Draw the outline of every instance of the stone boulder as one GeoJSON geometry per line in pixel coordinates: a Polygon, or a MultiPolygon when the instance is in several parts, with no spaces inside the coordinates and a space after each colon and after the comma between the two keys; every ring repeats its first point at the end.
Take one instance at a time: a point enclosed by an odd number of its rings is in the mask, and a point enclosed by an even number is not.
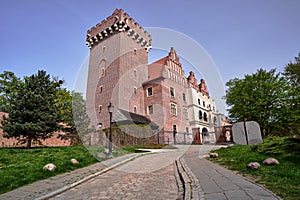
{"type": "Polygon", "coordinates": [[[273,158],[268,158],[264,160],[263,163],[265,165],[271,165],[275,164],[275,165],[279,164],[279,161],[277,159],[273,158]]]}
{"type": "Polygon", "coordinates": [[[79,164],[79,163],[76,159],[72,159],[69,161],[73,164],[79,164]]]}
{"type": "Polygon", "coordinates": [[[261,165],[257,162],[250,162],[247,166],[247,168],[254,170],[257,170],[260,166],[261,165]]]}
{"type": "Polygon", "coordinates": [[[218,153],[209,153],[209,156],[212,158],[217,158],[218,157],[218,153]]]}
{"type": "Polygon", "coordinates": [[[55,171],[56,167],[53,163],[50,163],[46,164],[43,168],[44,170],[55,171]]]}

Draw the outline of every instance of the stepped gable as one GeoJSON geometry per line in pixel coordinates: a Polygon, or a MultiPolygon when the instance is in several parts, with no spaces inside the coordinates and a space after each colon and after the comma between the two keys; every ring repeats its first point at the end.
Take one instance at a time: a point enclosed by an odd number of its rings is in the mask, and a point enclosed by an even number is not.
{"type": "Polygon", "coordinates": [[[200,92],[205,95],[209,97],[209,92],[204,79],[201,79],[200,81],[199,88],[200,92]]]}
{"type": "Polygon", "coordinates": [[[199,91],[199,87],[197,83],[197,80],[193,71],[191,71],[190,70],[189,75],[187,79],[188,83],[189,83],[189,87],[191,87],[195,89],[195,91],[196,89],[198,93],[199,91]]]}
{"type": "Polygon", "coordinates": [[[148,51],[152,48],[151,45],[151,39],[152,41],[151,35],[147,32],[132,18],[126,13],[125,13],[123,9],[116,9],[112,14],[112,15],[108,17],[100,23],[93,27],[89,30],[87,32],[86,45],[90,48],[91,48],[102,41],[114,34],[121,32],[126,32],[128,35],[130,37],[138,43],[144,48],[148,51]]]}

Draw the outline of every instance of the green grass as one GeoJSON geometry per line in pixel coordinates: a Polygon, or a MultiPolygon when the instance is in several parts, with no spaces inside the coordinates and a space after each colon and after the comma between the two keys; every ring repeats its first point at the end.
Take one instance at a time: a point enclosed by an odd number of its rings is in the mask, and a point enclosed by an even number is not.
{"type": "Polygon", "coordinates": [[[0,194],[14,189],[27,184],[59,174],[89,165],[98,161],[82,146],[73,146],[71,147],[62,147],[40,148],[27,149],[19,148],[0,148],[0,175],[1,179],[0,184],[0,194]],[[43,170],[43,166],[48,163],[54,163],[57,167],[55,171],[51,172],[47,170],[43,170]],[[79,164],[75,165],[71,164],[70,159],[74,158],[78,160],[79,164]]]}
{"type": "Polygon", "coordinates": [[[292,138],[284,137],[272,137],[264,140],[264,142],[258,145],[246,146],[235,146],[221,149],[214,151],[219,154],[219,157],[211,160],[225,166],[231,170],[236,171],[265,186],[276,194],[280,196],[284,199],[298,199],[300,195],[300,141],[292,138]],[[270,157],[274,157],[281,163],[278,165],[274,165],[270,166],[262,165],[263,160],[270,157]],[[245,168],[249,162],[259,162],[262,166],[257,170],[252,170],[245,168]]]}
{"type": "MultiPolygon", "coordinates": [[[[105,147],[91,146],[86,148],[83,146],[71,146],[69,147],[51,147],[27,149],[21,148],[0,148],[0,194],[4,193],[22,186],[63,173],[87,166],[106,159],[107,157],[99,157],[100,152],[105,156],[105,147]],[[57,169],[53,172],[42,169],[44,165],[49,163],[52,163],[56,165],[57,169]],[[70,159],[76,158],[79,162],[78,166],[71,164],[70,159]]],[[[115,157],[130,153],[135,153],[146,152],[137,150],[139,148],[172,148],[165,145],[137,145],[135,146],[130,146],[118,148],[114,148],[113,155],[115,157]]]]}

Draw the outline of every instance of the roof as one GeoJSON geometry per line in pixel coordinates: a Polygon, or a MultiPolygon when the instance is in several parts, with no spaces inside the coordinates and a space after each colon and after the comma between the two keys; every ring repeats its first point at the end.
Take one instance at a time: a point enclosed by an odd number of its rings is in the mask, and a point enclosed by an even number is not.
{"type": "Polygon", "coordinates": [[[157,125],[148,118],[144,116],[134,113],[120,109],[118,109],[114,116],[114,121],[115,121],[117,125],[121,125],[138,124],[148,124],[153,129],[158,129],[159,126],[157,125]]]}

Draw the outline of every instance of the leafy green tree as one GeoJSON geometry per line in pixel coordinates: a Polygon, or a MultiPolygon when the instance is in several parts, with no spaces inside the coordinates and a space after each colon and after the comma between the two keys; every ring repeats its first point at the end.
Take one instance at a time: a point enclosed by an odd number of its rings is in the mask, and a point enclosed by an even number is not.
{"type": "Polygon", "coordinates": [[[59,138],[66,140],[70,140],[72,145],[77,145],[82,144],[80,136],[81,137],[89,132],[89,127],[90,120],[86,112],[86,107],[85,102],[81,94],[74,91],[71,93],[65,89],[59,89],[57,92],[56,104],[59,109],[61,120],[64,123],[60,126],[63,133],[59,135],[59,138]]]}
{"type": "Polygon", "coordinates": [[[10,99],[13,94],[17,92],[16,87],[17,89],[18,85],[22,83],[20,79],[16,77],[14,73],[9,71],[5,71],[1,74],[0,75],[0,111],[7,112],[9,112],[9,105],[10,99]]]}
{"type": "Polygon", "coordinates": [[[295,63],[289,62],[291,63],[287,64],[284,70],[284,75],[290,80],[293,85],[300,85],[300,54],[299,52],[298,57],[295,57],[295,63]]]}
{"type": "Polygon", "coordinates": [[[291,111],[290,116],[291,116],[289,121],[287,122],[288,126],[288,130],[293,133],[298,133],[299,135],[300,129],[300,54],[299,52],[298,57],[295,57],[295,61],[294,63],[290,62],[291,63],[287,64],[284,70],[284,74],[289,82],[291,87],[291,89],[289,92],[290,99],[289,100],[289,107],[291,111]]]}
{"type": "Polygon", "coordinates": [[[9,104],[9,117],[2,120],[2,127],[4,132],[8,138],[17,138],[22,144],[27,143],[27,148],[31,147],[33,140],[38,142],[52,136],[54,131],[58,131],[60,119],[55,102],[57,89],[59,86],[56,81],[52,80],[49,75],[44,71],[38,71],[37,73],[28,77],[24,77],[22,84],[17,84],[15,91],[10,95],[9,104]]]}
{"type": "Polygon", "coordinates": [[[280,73],[276,73],[275,69],[268,71],[260,69],[257,72],[251,75],[247,75],[242,79],[235,78],[230,80],[226,83],[227,89],[225,98],[228,106],[229,116],[231,118],[236,122],[245,120],[250,121],[250,120],[257,121],[260,125],[265,135],[271,134],[282,134],[287,127],[288,123],[293,121],[292,112],[290,108],[291,99],[290,95],[292,91],[288,82],[280,73]]]}

